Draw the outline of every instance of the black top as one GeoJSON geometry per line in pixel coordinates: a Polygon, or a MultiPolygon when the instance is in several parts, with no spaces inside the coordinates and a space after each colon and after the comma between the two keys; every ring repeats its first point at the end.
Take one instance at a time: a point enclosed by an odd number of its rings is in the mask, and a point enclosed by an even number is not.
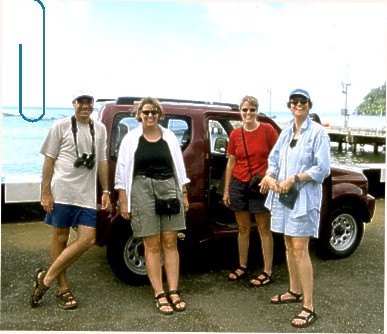
{"type": "Polygon", "coordinates": [[[167,179],[174,176],[173,166],[173,162],[172,158],[167,142],[161,138],[156,142],[150,142],[146,140],[142,135],[139,139],[139,144],[135,153],[134,160],[135,158],[134,167],[134,176],[143,175],[150,178],[162,180],[167,179]]]}
{"type": "Polygon", "coordinates": [[[292,148],[296,146],[298,139],[295,139],[293,138],[290,143],[290,147],[292,148]]]}

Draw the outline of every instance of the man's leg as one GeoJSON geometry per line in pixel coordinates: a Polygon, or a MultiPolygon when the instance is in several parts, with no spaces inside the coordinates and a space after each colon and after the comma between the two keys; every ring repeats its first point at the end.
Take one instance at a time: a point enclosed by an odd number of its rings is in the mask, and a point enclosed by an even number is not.
{"type": "Polygon", "coordinates": [[[97,230],[93,227],[78,225],[77,232],[77,239],[68,245],[57,257],[48,270],[45,277],[43,281],[46,286],[50,286],[54,279],[58,277],[62,273],[84,253],[91,247],[95,244],[96,231],[97,230]]]}
{"type": "MultiPolygon", "coordinates": [[[[70,233],[70,227],[62,228],[53,227],[53,233],[50,250],[51,260],[53,264],[58,257],[63,251],[67,245],[70,233]]],[[[58,289],[59,293],[64,291],[69,288],[65,276],[65,270],[57,275],[58,289]]]]}

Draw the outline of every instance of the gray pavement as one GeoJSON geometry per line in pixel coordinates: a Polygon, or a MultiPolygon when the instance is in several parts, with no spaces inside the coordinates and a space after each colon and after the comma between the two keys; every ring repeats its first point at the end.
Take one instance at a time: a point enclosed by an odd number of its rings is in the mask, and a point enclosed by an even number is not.
{"type": "Polygon", "coordinates": [[[340,260],[322,260],[312,253],[315,279],[315,304],[318,319],[311,327],[299,331],[290,326],[290,320],[300,309],[300,304],[273,305],[268,302],[272,295],[286,290],[288,285],[286,266],[283,261],[276,261],[273,274],[275,283],[264,288],[251,288],[242,282],[235,283],[227,281],[228,265],[210,262],[214,257],[203,258],[204,269],[186,267],[182,274],[180,287],[188,304],[187,311],[169,316],[159,315],[152,302],[152,292],[150,286],[128,286],[117,279],[110,269],[106,259],[104,248],[94,247],[74,264],[67,274],[79,303],[79,309],[68,311],[59,309],[55,302],[55,287],[51,288],[44,297],[41,306],[31,310],[29,299],[32,289],[32,276],[36,267],[47,267],[49,259],[50,228],[39,222],[1,224],[1,331],[93,331],[134,332],[302,332],[329,333],[384,333],[384,246],[385,200],[379,198],[373,223],[367,226],[361,247],[350,257],[340,260]]]}

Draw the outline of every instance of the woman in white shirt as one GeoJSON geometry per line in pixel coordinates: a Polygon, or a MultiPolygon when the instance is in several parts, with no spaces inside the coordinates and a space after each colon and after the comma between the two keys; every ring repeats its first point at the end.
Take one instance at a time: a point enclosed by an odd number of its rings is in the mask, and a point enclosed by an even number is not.
{"type": "Polygon", "coordinates": [[[175,311],[184,311],[187,305],[180,297],[180,293],[178,289],[179,275],[179,255],[177,247],[177,232],[185,228],[185,212],[188,208],[187,192],[185,185],[190,181],[187,177],[182,154],[179,143],[173,132],[159,125],[158,121],[164,118],[164,112],[159,102],[152,98],[145,98],[140,103],[137,109],[136,117],[143,125],[129,132],[124,138],[120,147],[116,169],[115,188],[119,191],[120,213],[123,218],[131,221],[134,236],[143,238],[145,250],[145,257],[148,277],[154,290],[154,301],[160,313],[165,314],[171,314],[175,311]],[[174,204],[175,211],[161,212],[155,210],[161,210],[159,199],[164,203],[172,200],[174,204]],[[162,278],[162,272],[161,253],[163,257],[168,289],[165,293],[162,278]]]}

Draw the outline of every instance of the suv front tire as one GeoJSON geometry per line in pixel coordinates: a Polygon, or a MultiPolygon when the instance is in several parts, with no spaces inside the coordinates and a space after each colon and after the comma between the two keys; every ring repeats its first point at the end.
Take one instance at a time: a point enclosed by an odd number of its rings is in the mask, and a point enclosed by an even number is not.
{"type": "Polygon", "coordinates": [[[146,284],[148,281],[145,260],[144,247],[142,238],[134,237],[129,222],[125,221],[119,221],[111,232],[110,240],[107,244],[107,259],[110,266],[115,275],[127,283],[133,285],[139,285],[146,284]]]}
{"type": "Polygon", "coordinates": [[[360,214],[352,207],[344,205],[334,209],[330,219],[329,232],[321,241],[322,242],[321,249],[325,250],[323,257],[336,258],[345,258],[352,254],[360,245],[364,232],[364,225],[362,222],[360,214]]]}

